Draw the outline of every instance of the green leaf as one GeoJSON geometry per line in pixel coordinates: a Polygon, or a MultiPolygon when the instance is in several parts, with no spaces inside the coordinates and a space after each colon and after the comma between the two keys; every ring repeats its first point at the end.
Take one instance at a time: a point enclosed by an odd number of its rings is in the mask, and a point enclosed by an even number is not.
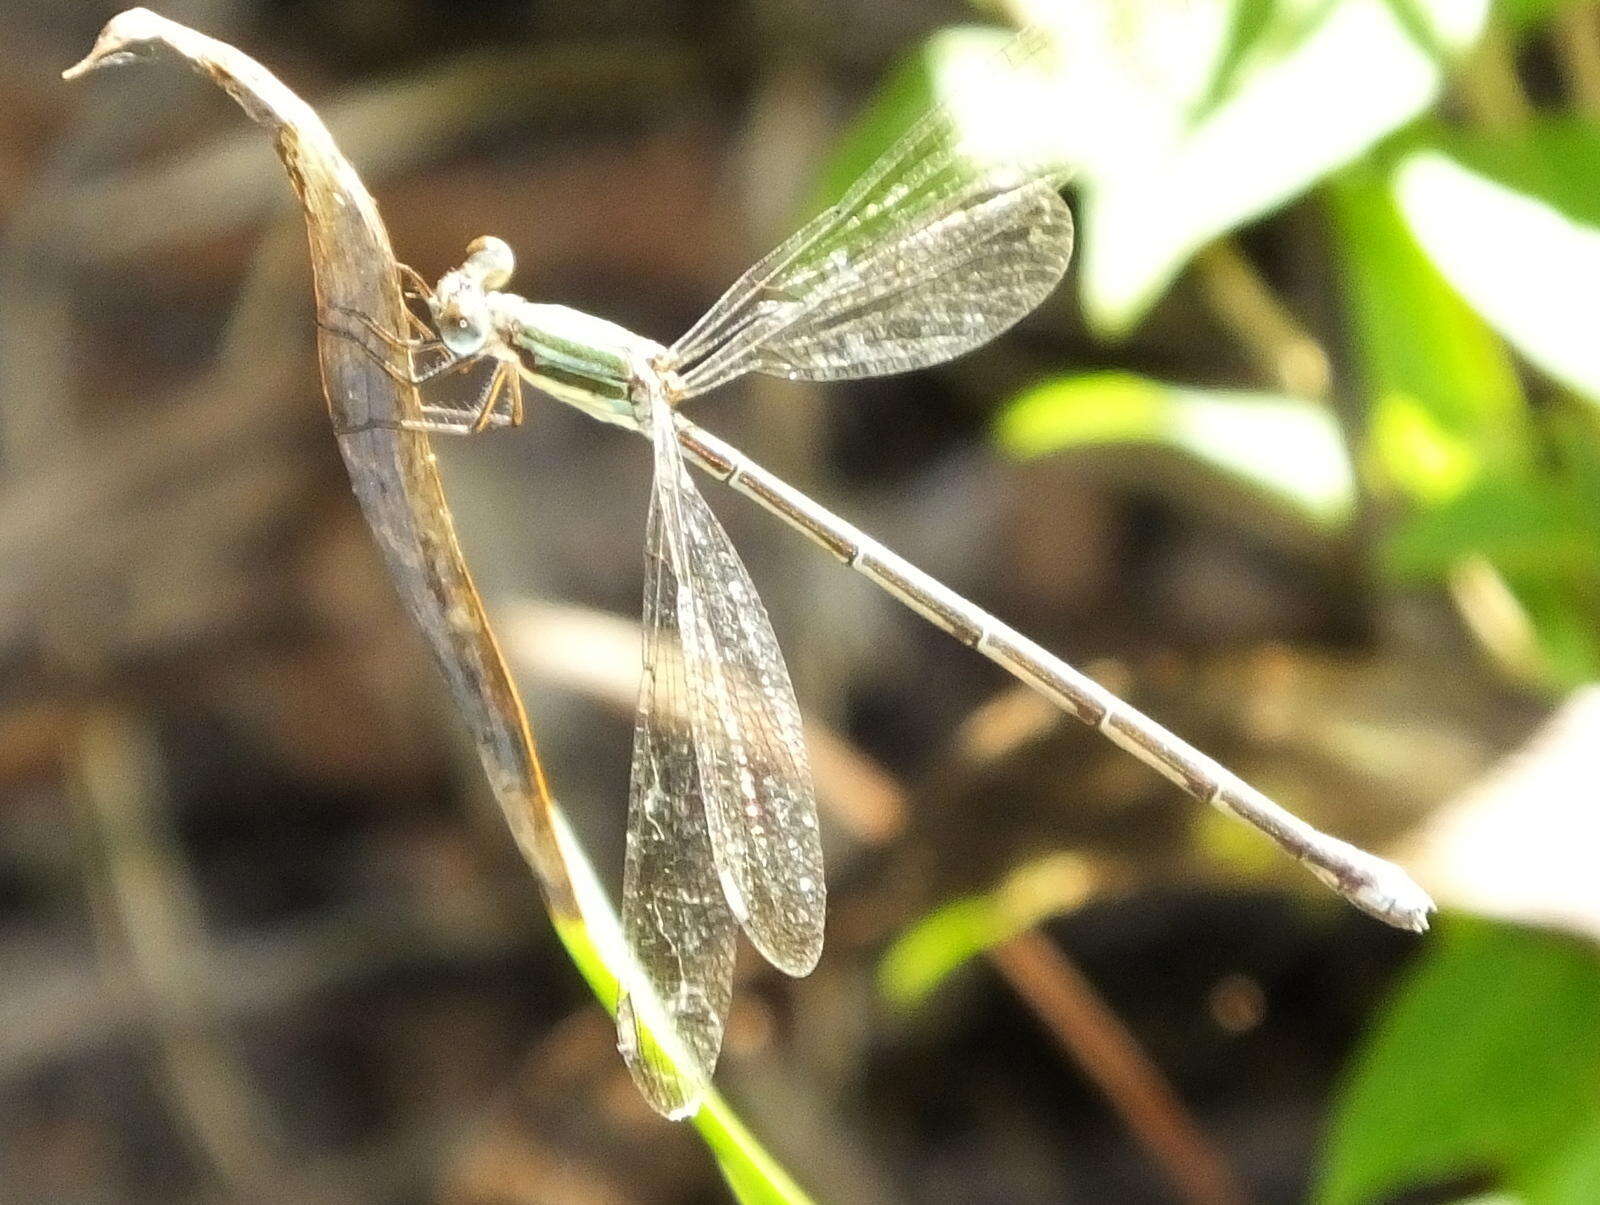
{"type": "Polygon", "coordinates": [[[1420,502],[1433,506],[1456,497],[1477,478],[1483,466],[1475,446],[1445,429],[1425,405],[1408,393],[1390,390],[1372,398],[1367,444],[1371,463],[1386,483],[1399,486],[1420,502]]]}
{"type": "Polygon", "coordinates": [[[815,213],[837,200],[916,120],[941,99],[937,78],[940,64],[963,54],[992,55],[1005,41],[1005,31],[959,25],[937,32],[916,52],[902,59],[889,73],[864,111],[853,121],[826,163],[808,213],[815,213]]]}
{"type": "Polygon", "coordinates": [[[1600,595],[1600,513],[1570,473],[1542,471],[1518,477],[1508,475],[1483,479],[1458,495],[1419,509],[1398,522],[1379,547],[1379,564],[1389,578],[1405,582],[1443,582],[1471,558],[1482,558],[1504,582],[1530,631],[1537,662],[1527,667],[1544,686],[1566,689],[1600,678],[1600,623],[1596,623],[1596,600],[1600,595]]]}
{"type": "Polygon", "coordinates": [[[694,1124],[717,1159],[721,1172],[737,1200],[745,1205],[808,1205],[810,1199],[788,1174],[763,1148],[720,1095],[712,1093],[696,1115],[694,1124]]]}
{"type": "Polygon", "coordinates": [[[1584,1127],[1575,1133],[1546,1162],[1530,1167],[1523,1178],[1526,1200],[1546,1205],[1587,1205],[1600,1200],[1600,1118],[1591,1116],[1584,1127]]]}
{"type": "Polygon", "coordinates": [[[1344,289],[1370,409],[1364,450],[1367,463],[1379,472],[1383,482],[1426,504],[1454,497],[1486,472],[1521,469],[1529,458],[1526,402],[1512,362],[1502,343],[1440,275],[1407,229],[1380,170],[1364,166],[1345,171],[1327,192],[1338,238],[1344,289]]]}
{"type": "Polygon", "coordinates": [[[1410,581],[1438,580],[1466,555],[1482,555],[1505,575],[1526,581],[1557,582],[1600,578],[1600,517],[1575,503],[1554,481],[1495,479],[1481,483],[1457,497],[1418,513],[1396,529],[1383,545],[1382,564],[1389,576],[1410,581]]]}
{"type": "Polygon", "coordinates": [[[917,1005],[963,963],[1027,927],[1003,915],[992,896],[968,896],[943,905],[914,923],[892,944],[879,963],[878,990],[890,1004],[903,1009],[917,1005]]]}
{"type": "MultiPolygon", "coordinates": [[[[597,999],[614,1016],[618,997],[619,973],[630,957],[617,916],[584,851],[559,811],[555,812],[556,836],[583,920],[570,919],[557,912],[552,913],[557,934],[597,999]]],[[[806,1205],[810,1200],[778,1162],[761,1145],[723,1098],[713,1090],[707,1093],[691,1121],[718,1162],[719,1169],[738,1200],[749,1205],[806,1205]]]]}
{"type": "MultiPolygon", "coordinates": [[[[1021,5],[1019,15],[1054,32],[1060,67],[1057,89],[1019,102],[1017,119],[1050,124],[1061,154],[1080,169],[1086,219],[1080,241],[1084,306],[1092,324],[1108,334],[1126,331],[1152,305],[1194,252],[1206,243],[1294,197],[1430,106],[1439,87],[1438,48],[1457,53],[1477,37],[1488,0],[1231,0],[1228,4],[1128,5],[1122,0],[1086,0],[1069,8],[1035,0],[1021,5]]],[[[995,75],[995,53],[1010,35],[993,28],[955,27],[942,31],[895,71],[842,142],[818,189],[823,204],[833,199],[934,102],[948,103],[959,116],[964,101],[987,90],[976,82],[995,75]]]]}
{"type": "Polygon", "coordinates": [[[1600,164],[1600,127],[1589,117],[1541,113],[1533,122],[1504,134],[1455,128],[1437,133],[1433,141],[1436,148],[1456,158],[1463,166],[1493,178],[1507,187],[1540,198],[1575,220],[1591,226],[1600,225],[1600,199],[1593,186],[1600,164]]]}
{"type": "Polygon", "coordinates": [[[909,1009],[924,1000],[952,972],[972,958],[1049,917],[1079,907],[1094,885],[1086,864],[1072,855],[1052,855],[1018,868],[991,892],[960,898],[934,910],[906,930],[887,951],[879,964],[878,987],[885,999],[896,1008],[909,1009]]]}
{"type": "Polygon", "coordinates": [[[1013,399],[1001,411],[994,431],[999,446],[1013,456],[1031,458],[1080,447],[1143,444],[1171,449],[1323,526],[1340,526],[1350,515],[1354,499],[1353,475],[1339,427],[1327,409],[1304,400],[1274,394],[1189,389],[1115,371],[1051,379],[1013,399]]]}
{"type": "Polygon", "coordinates": [[[1600,627],[1595,618],[1596,579],[1523,582],[1512,578],[1515,593],[1530,618],[1544,662],[1544,683],[1564,693],[1585,684],[1600,681],[1600,627]]]}
{"type": "MultiPolygon", "coordinates": [[[[1451,581],[1472,558],[1480,558],[1500,579],[1527,630],[1521,672],[1551,686],[1571,686],[1597,670],[1594,601],[1600,582],[1600,471],[1591,441],[1568,440],[1575,455],[1561,455],[1551,440],[1558,408],[1546,408],[1537,426],[1505,346],[1448,281],[1418,241],[1420,234],[1395,203],[1391,174],[1379,165],[1363,165],[1344,172],[1328,191],[1340,243],[1345,289],[1369,404],[1361,460],[1376,484],[1402,494],[1412,505],[1394,517],[1379,550],[1380,565],[1392,579],[1434,582],[1451,581]]],[[[1546,169],[1542,155],[1502,154],[1503,162],[1522,160],[1522,175],[1534,178],[1546,169]]],[[[1416,137],[1426,143],[1442,136],[1430,131],[1416,137]]]]}
{"type": "Polygon", "coordinates": [[[1496,14],[1515,30],[1522,31],[1537,25],[1542,25],[1553,19],[1559,10],[1593,4],[1596,0],[1496,0],[1496,14]]]}
{"type": "Polygon", "coordinates": [[[1337,1101],[1325,1166],[1316,1199],[1326,1205],[1387,1200],[1407,1189],[1488,1172],[1510,1188],[1530,1188],[1543,1177],[1585,1174],[1581,1164],[1563,1165],[1563,1154],[1577,1155],[1591,1144],[1600,1114],[1600,960],[1592,945],[1553,934],[1458,917],[1442,924],[1428,951],[1367,1037],[1337,1101]]]}
{"type": "MultiPolygon", "coordinates": [[[[1457,53],[1474,41],[1486,16],[1486,0],[1409,0],[1399,16],[1393,0],[1299,0],[1274,4],[1264,30],[1260,11],[1238,13],[1232,36],[1213,36],[1210,30],[1174,32],[1173,11],[1163,4],[1129,6],[1114,0],[1097,0],[1060,17],[1069,97],[1062,119],[1093,127],[1080,137],[1085,201],[1081,279],[1085,312],[1094,327],[1111,335],[1131,329],[1199,247],[1292,199],[1431,106],[1440,87],[1439,52],[1457,53]],[[1197,92],[1186,85],[1196,71],[1206,85],[1197,92]]],[[[1226,10],[1196,5],[1188,13],[1226,10]]],[[[1041,2],[1039,20],[1052,20],[1041,2]]]]}
{"type": "Polygon", "coordinates": [[[1595,339],[1595,315],[1600,312],[1600,189],[1600,129],[1576,119],[1550,119],[1512,138],[1453,137],[1405,156],[1394,175],[1394,192],[1416,240],[1455,289],[1496,329],[1542,370],[1594,402],[1600,402],[1600,339],[1595,339]]]}
{"type": "Polygon", "coordinates": [[[1195,119],[1203,118],[1235,90],[1239,74],[1256,46],[1273,32],[1273,18],[1278,0],[1235,0],[1228,7],[1228,27],[1214,66],[1210,80],[1194,111],[1195,119]]]}

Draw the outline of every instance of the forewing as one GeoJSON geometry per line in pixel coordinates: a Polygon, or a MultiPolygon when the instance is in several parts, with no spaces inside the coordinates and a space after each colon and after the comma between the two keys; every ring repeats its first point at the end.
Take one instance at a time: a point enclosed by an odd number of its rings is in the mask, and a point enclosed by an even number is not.
{"type": "MultiPolygon", "coordinates": [[[[1001,151],[989,140],[977,140],[947,105],[933,109],[865,173],[843,198],[751,268],[669,352],[666,361],[683,378],[684,396],[692,396],[751,370],[815,379],[873,375],[936,363],[990,340],[1040,303],[1064,274],[1072,243],[1071,216],[1056,193],[1070,173],[1046,135],[1024,133],[1001,151]]],[[[1036,30],[1014,39],[995,66],[1000,71],[1035,71],[1046,42],[1036,30]]]]}
{"type": "Polygon", "coordinates": [[[717,1060],[731,998],[736,930],[713,858],[691,714],[691,697],[680,631],[679,584],[666,547],[659,502],[653,498],[648,521],[644,602],[644,663],[634,739],[622,907],[624,937],[635,961],[635,982],[625,985],[617,1010],[619,1046],[641,1091],[656,1110],[670,1117],[690,1114],[707,1088],[717,1060]]]}
{"type": "Polygon", "coordinates": [[[713,856],[728,907],[767,960],[791,975],[805,975],[815,966],[822,948],[825,890],[815,797],[793,688],[765,610],[729,539],[690,478],[675,435],[674,412],[658,397],[650,418],[655,449],[656,508],[661,517],[664,544],[677,585],[677,609],[689,694],[695,753],[713,856]]]}
{"type": "Polygon", "coordinates": [[[796,379],[842,379],[905,371],[940,363],[989,342],[1038,306],[1053,290],[1066,270],[1072,247],[1072,216],[1052,184],[1034,181],[904,232],[898,240],[871,247],[852,275],[817,282],[812,302],[764,339],[754,342],[725,366],[796,379]]]}

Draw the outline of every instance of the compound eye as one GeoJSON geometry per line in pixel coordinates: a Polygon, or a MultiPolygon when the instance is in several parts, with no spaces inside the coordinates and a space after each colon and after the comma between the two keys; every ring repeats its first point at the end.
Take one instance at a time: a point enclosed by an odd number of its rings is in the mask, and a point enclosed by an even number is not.
{"type": "Polygon", "coordinates": [[[428,302],[433,324],[445,346],[457,356],[469,356],[478,353],[489,338],[491,327],[483,293],[479,286],[458,270],[442,276],[438,288],[428,302]]]}
{"type": "Polygon", "coordinates": [[[440,338],[451,351],[458,355],[470,355],[481,349],[487,338],[487,332],[482,322],[459,311],[444,315],[439,323],[440,338]]]}

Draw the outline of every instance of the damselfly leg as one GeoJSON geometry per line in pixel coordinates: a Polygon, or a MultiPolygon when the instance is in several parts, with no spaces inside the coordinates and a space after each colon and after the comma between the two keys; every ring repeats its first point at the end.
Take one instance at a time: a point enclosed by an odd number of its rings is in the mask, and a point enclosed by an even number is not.
{"type": "Polygon", "coordinates": [[[476,434],[488,429],[492,422],[501,395],[506,395],[508,403],[507,425],[518,426],[523,422],[523,406],[522,383],[517,364],[513,361],[496,358],[496,367],[476,406],[474,419],[464,433],[476,434]]]}
{"type": "Polygon", "coordinates": [[[405,296],[426,303],[433,297],[433,287],[416,269],[407,264],[397,262],[395,266],[405,281],[403,292],[405,296]]]}
{"type": "Polygon", "coordinates": [[[324,314],[338,314],[352,320],[362,328],[364,335],[359,335],[347,327],[319,315],[318,325],[323,329],[356,342],[394,378],[402,383],[421,384],[445,372],[471,364],[477,358],[458,358],[451,353],[423,319],[408,309],[405,312],[408,323],[417,334],[409,336],[399,335],[387,329],[356,309],[335,304],[323,306],[324,314]],[[365,335],[369,335],[385,347],[405,353],[411,365],[408,373],[395,368],[388,358],[365,342],[365,335]],[[415,357],[443,351],[443,359],[420,370],[415,367],[415,357]]]}
{"type": "MultiPolygon", "coordinates": [[[[485,359],[494,360],[495,370],[472,406],[464,409],[424,403],[425,420],[403,422],[407,429],[446,434],[477,434],[492,426],[502,398],[506,403],[506,417],[502,425],[517,426],[523,421],[522,382],[514,362],[484,353],[460,357],[449,351],[424,320],[407,308],[407,323],[419,334],[405,337],[388,330],[363,313],[349,307],[328,304],[324,312],[342,315],[359,325],[364,333],[359,334],[342,323],[319,318],[318,325],[331,333],[349,339],[362,349],[382,371],[401,384],[419,386],[446,375],[468,371],[485,359]],[[367,342],[368,335],[384,347],[405,353],[410,371],[397,368],[390,357],[367,342]],[[417,356],[441,352],[444,358],[420,368],[416,365],[417,356]]],[[[403,269],[420,281],[412,269],[403,269]]]]}

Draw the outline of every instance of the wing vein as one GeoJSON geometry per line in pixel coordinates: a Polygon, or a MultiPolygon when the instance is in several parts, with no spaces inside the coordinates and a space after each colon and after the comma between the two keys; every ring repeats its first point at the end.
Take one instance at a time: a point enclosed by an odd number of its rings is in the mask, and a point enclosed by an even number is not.
{"type": "Polygon", "coordinates": [[[652,402],[652,437],[656,446],[656,490],[663,518],[664,544],[674,570],[695,750],[713,857],[729,908],[761,953],[778,968],[796,976],[809,972],[821,954],[825,893],[815,797],[793,688],[765,610],[728,537],[691,479],[675,434],[674,413],[663,397],[652,402]]]}
{"type": "MultiPolygon", "coordinates": [[[[942,362],[995,337],[1039,304],[1064,274],[1072,247],[1072,217],[1057,193],[1071,173],[1042,129],[1032,143],[998,156],[973,137],[949,105],[936,106],[874,163],[843,198],[750,268],[669,351],[664,361],[683,379],[682,397],[695,396],[751,370],[794,378],[829,379],[883,374],[942,362]],[[848,298],[848,321],[839,307],[848,298]]],[[[1036,68],[1046,38],[1030,29],[1013,40],[999,58],[1001,69],[1036,68]]]]}

